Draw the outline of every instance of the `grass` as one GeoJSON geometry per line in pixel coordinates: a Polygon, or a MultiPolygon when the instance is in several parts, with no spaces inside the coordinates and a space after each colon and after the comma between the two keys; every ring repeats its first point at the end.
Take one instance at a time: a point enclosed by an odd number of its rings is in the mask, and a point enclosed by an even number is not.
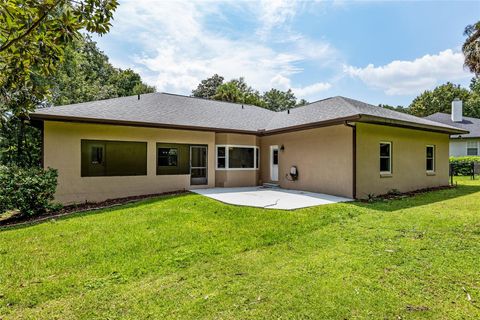
{"type": "Polygon", "coordinates": [[[219,319],[271,318],[294,319],[322,318],[329,319],[472,319],[480,317],[480,182],[461,178],[457,189],[438,191],[406,199],[365,203],[337,204],[293,211],[282,211],[230,206],[192,194],[151,199],[113,209],[74,215],[67,218],[0,231],[0,319],[160,319],[164,318],[219,319]]]}

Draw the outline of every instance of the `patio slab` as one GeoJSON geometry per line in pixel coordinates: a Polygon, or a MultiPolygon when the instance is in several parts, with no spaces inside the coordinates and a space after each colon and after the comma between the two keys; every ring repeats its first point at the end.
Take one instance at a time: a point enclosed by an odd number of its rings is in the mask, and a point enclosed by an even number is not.
{"type": "Polygon", "coordinates": [[[280,209],[289,210],[341,202],[353,201],[353,199],[318,193],[295,190],[276,188],[252,187],[242,187],[240,188],[218,188],[200,189],[190,190],[193,192],[229,204],[266,208],[269,209],[280,209]]]}

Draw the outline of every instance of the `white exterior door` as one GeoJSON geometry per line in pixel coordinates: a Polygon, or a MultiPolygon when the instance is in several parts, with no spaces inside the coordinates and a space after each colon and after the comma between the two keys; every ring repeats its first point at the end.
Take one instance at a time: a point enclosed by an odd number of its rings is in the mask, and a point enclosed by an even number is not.
{"type": "Polygon", "coordinates": [[[270,177],[271,181],[278,181],[279,168],[278,167],[278,154],[279,150],[278,146],[270,146],[270,177]]]}

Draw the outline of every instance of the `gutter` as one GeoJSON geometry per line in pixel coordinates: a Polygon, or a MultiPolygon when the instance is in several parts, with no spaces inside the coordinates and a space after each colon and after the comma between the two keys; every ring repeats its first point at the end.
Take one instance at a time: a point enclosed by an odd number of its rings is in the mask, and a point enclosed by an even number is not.
{"type": "Polygon", "coordinates": [[[439,122],[439,126],[430,125],[410,122],[406,121],[380,117],[368,115],[361,115],[361,119],[360,122],[370,123],[400,127],[412,129],[428,131],[433,132],[453,134],[465,134],[470,132],[465,130],[454,128],[442,127],[439,122]]]}

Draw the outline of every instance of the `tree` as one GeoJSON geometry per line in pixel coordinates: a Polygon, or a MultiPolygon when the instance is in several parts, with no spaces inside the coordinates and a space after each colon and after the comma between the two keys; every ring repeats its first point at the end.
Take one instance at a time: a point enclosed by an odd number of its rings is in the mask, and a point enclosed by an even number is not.
{"type": "Polygon", "coordinates": [[[62,105],[131,95],[154,92],[155,88],[143,83],[140,76],[131,69],[124,70],[113,67],[109,62],[108,57],[97,47],[95,42],[87,35],[74,41],[65,49],[65,59],[59,66],[56,71],[55,75],[49,78],[51,84],[53,95],[48,101],[50,105],[62,105]]]}
{"type": "Polygon", "coordinates": [[[223,76],[219,76],[218,74],[214,74],[212,77],[202,80],[200,84],[198,85],[196,89],[192,90],[192,95],[195,97],[210,99],[214,96],[217,92],[218,87],[223,84],[224,78],[223,76]]]}
{"type": "Polygon", "coordinates": [[[248,104],[262,107],[266,106],[259,92],[251,87],[245,82],[244,78],[241,77],[237,79],[233,79],[226,83],[220,85],[217,89],[216,93],[212,97],[211,99],[231,102],[248,104]]]}
{"type": "Polygon", "coordinates": [[[465,57],[465,66],[478,77],[480,74],[480,21],[468,26],[465,29],[464,34],[467,38],[462,47],[463,52],[465,57]]]}
{"type": "Polygon", "coordinates": [[[281,91],[277,89],[272,89],[264,93],[263,98],[265,102],[265,107],[270,110],[277,111],[281,111],[289,109],[295,107],[297,103],[294,95],[291,89],[289,89],[286,91],[281,91]]]}
{"type": "Polygon", "coordinates": [[[297,107],[302,106],[304,106],[310,103],[306,100],[302,98],[302,99],[299,100],[296,105],[297,107]]]}
{"type": "Polygon", "coordinates": [[[298,103],[291,89],[286,91],[282,91],[275,89],[270,90],[261,95],[259,91],[248,85],[243,77],[237,79],[233,79],[225,83],[224,82],[224,77],[216,74],[211,77],[201,81],[197,88],[192,91],[192,96],[218,100],[253,105],[273,110],[279,111],[298,106],[304,105],[309,103],[304,99],[301,99],[298,103]]]}
{"type": "Polygon", "coordinates": [[[409,113],[409,109],[399,105],[395,107],[390,105],[384,104],[379,104],[379,107],[385,108],[391,110],[404,113],[409,113]]]}
{"type": "Polygon", "coordinates": [[[47,82],[35,80],[39,77],[44,78],[50,76],[62,60],[65,47],[76,38],[80,36],[80,30],[84,29],[89,32],[101,34],[108,32],[112,15],[118,4],[116,0],[45,0],[41,1],[19,0],[4,0],[0,4],[0,102],[3,106],[2,111],[8,109],[16,116],[24,116],[30,111],[34,109],[38,101],[43,101],[50,91],[47,82]],[[28,92],[30,98],[26,98],[28,92]]]}
{"type": "MultiPolygon", "coordinates": [[[[470,96],[470,91],[464,88],[459,85],[455,85],[449,82],[445,84],[441,85],[430,91],[429,90],[425,91],[413,100],[409,107],[409,113],[410,113],[416,116],[423,117],[430,115],[437,112],[450,113],[451,111],[451,102],[456,98],[458,98],[466,104],[470,96]]],[[[465,108],[464,115],[469,116],[473,115],[475,112],[471,108],[476,106],[470,106],[465,108]]]]}

